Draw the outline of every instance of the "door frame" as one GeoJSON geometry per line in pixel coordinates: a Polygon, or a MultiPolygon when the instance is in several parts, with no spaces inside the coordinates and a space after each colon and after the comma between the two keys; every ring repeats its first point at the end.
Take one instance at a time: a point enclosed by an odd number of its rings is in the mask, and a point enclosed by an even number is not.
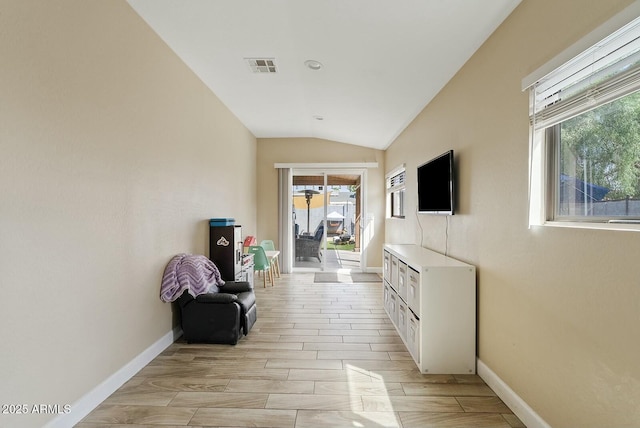
{"type": "MultiPolygon", "coordinates": [[[[368,245],[371,238],[366,231],[366,219],[368,219],[367,182],[367,168],[378,168],[378,162],[369,162],[367,163],[304,163],[286,164],[280,163],[274,164],[275,168],[288,168],[290,171],[289,178],[290,184],[286,189],[287,194],[282,196],[287,201],[291,201],[293,197],[292,184],[294,175],[323,175],[325,193],[327,190],[327,176],[343,174],[350,175],[359,175],[361,184],[361,207],[359,231],[360,237],[360,271],[367,272],[367,267],[366,263],[367,257],[368,245]]],[[[287,221],[284,231],[280,231],[281,236],[290,243],[293,243],[293,225],[292,223],[293,211],[290,203],[287,203],[288,208],[286,212],[283,210],[280,215],[286,215],[287,221]]],[[[327,269],[324,257],[320,269],[312,268],[293,268],[293,252],[289,252],[290,262],[285,264],[291,267],[293,271],[301,272],[308,271],[327,271],[327,269]]],[[[325,235],[327,230],[326,225],[327,207],[325,204],[324,215],[325,229],[325,235]]],[[[284,223],[280,217],[279,224],[284,223]]],[[[285,189],[281,188],[282,193],[285,189]]]]}

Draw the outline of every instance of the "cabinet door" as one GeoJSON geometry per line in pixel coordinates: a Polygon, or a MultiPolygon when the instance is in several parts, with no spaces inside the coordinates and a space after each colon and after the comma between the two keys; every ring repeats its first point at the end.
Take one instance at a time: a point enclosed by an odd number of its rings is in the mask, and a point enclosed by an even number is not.
{"type": "Polygon", "coordinates": [[[421,316],[420,311],[420,296],[421,292],[420,287],[420,274],[414,269],[408,266],[407,273],[407,302],[410,309],[419,317],[421,316]]]}
{"type": "Polygon", "coordinates": [[[235,246],[235,242],[236,238],[235,231],[240,230],[240,226],[210,226],[210,258],[219,270],[223,280],[230,281],[236,280],[237,272],[237,256],[235,246]]]}
{"type": "Polygon", "coordinates": [[[408,267],[407,264],[400,260],[399,259],[398,268],[398,293],[400,298],[406,302],[408,297],[407,292],[407,271],[408,267]]]}

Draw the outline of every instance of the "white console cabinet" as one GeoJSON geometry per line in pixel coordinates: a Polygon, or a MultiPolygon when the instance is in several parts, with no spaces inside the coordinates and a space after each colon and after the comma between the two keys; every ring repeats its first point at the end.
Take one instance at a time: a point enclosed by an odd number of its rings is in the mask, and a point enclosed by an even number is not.
{"type": "Polygon", "coordinates": [[[421,372],[433,374],[474,374],[476,370],[476,270],[473,266],[416,245],[407,245],[385,244],[383,251],[383,296],[385,309],[421,372]]]}

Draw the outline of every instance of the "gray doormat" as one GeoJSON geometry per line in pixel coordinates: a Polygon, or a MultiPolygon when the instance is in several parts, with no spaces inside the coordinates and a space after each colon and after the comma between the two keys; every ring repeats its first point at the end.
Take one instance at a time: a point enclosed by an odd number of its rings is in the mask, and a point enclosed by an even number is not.
{"type": "Polygon", "coordinates": [[[358,283],[381,282],[382,280],[378,273],[359,273],[343,274],[332,272],[317,272],[314,276],[314,283],[358,283]]]}

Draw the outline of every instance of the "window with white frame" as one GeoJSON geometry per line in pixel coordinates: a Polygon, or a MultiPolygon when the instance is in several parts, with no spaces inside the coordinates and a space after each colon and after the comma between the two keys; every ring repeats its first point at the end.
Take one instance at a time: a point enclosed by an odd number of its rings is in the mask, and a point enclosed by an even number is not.
{"type": "Polygon", "coordinates": [[[547,222],[588,222],[595,223],[640,222],[640,17],[621,28],[572,59],[534,82],[530,87],[531,150],[530,155],[530,224],[543,224],[547,222]]]}
{"type": "Polygon", "coordinates": [[[387,217],[404,218],[405,216],[405,211],[404,207],[405,201],[405,169],[403,165],[402,167],[396,169],[387,175],[386,183],[387,193],[387,217]]]}

